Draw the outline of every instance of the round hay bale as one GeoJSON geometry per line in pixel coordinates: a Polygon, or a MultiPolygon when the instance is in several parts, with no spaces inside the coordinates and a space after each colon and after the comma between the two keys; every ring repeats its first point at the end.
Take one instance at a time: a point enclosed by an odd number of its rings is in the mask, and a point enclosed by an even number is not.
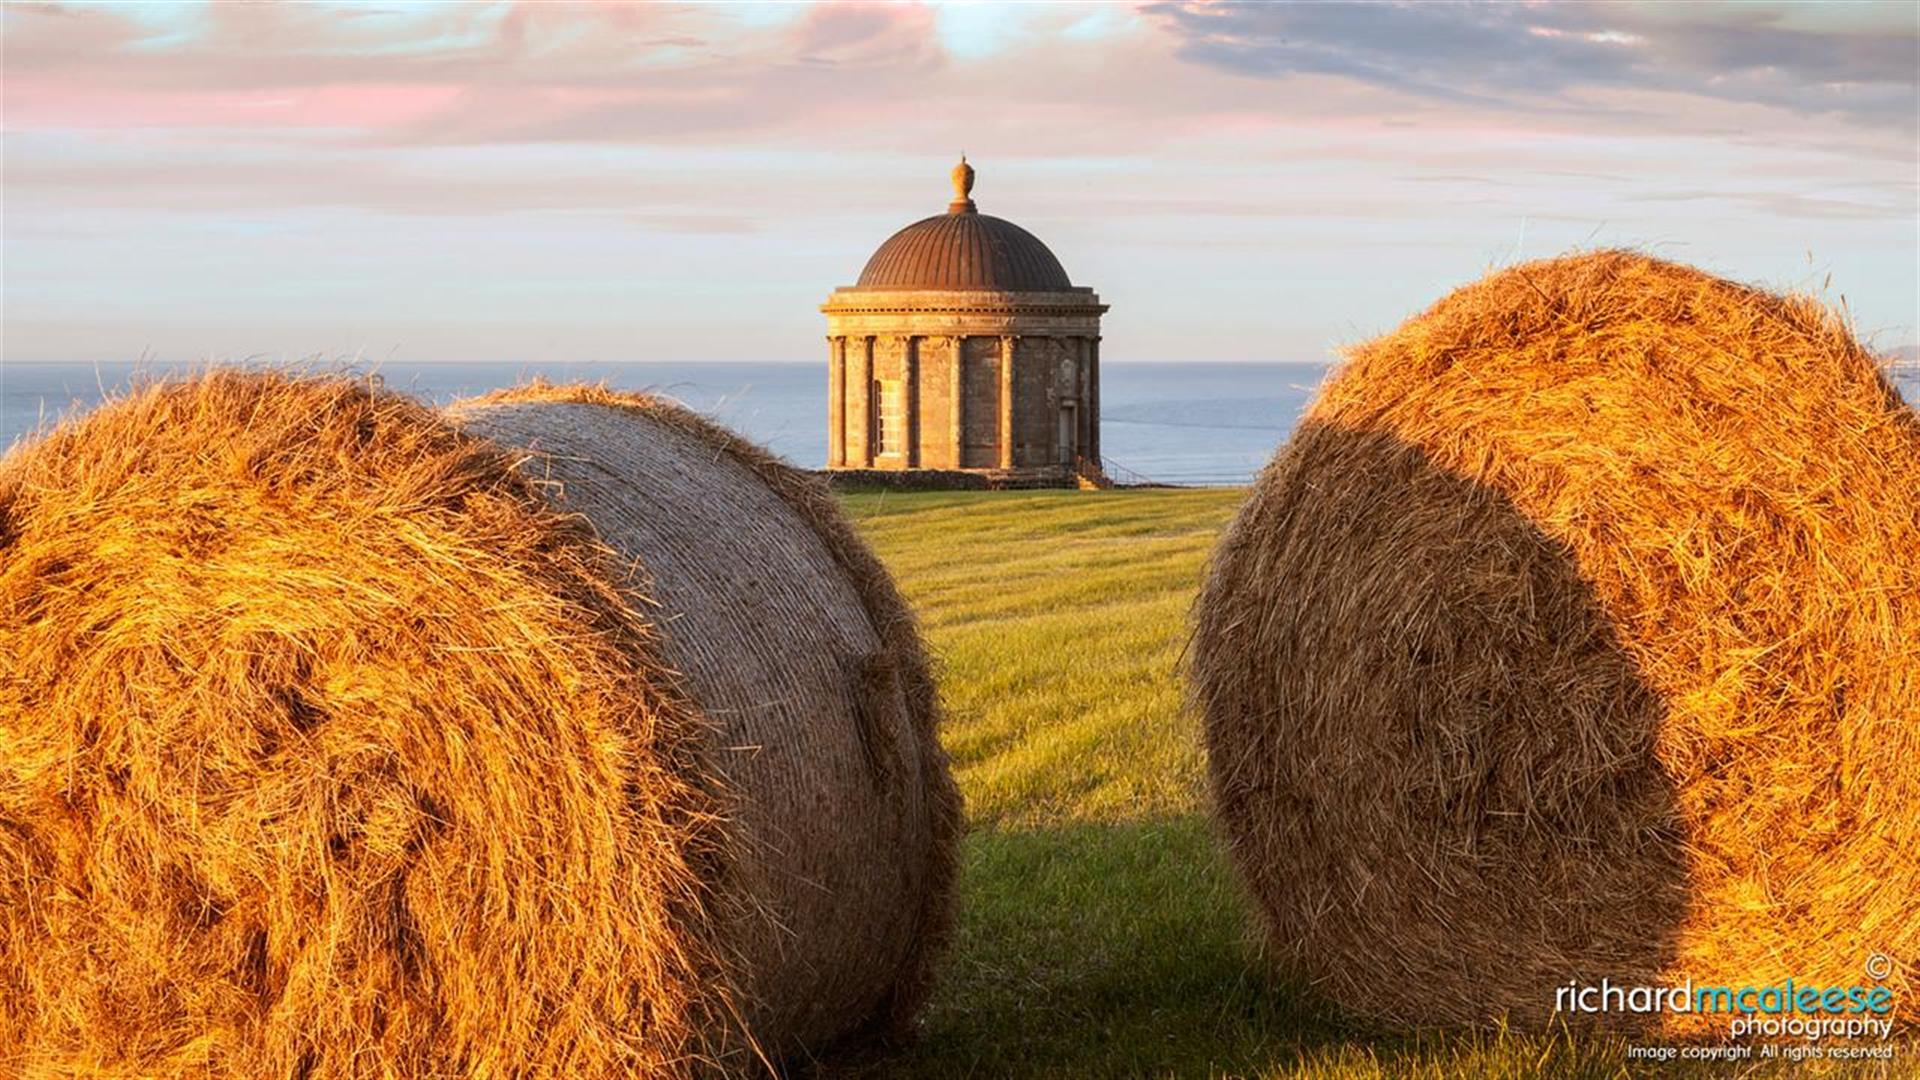
{"type": "Polygon", "coordinates": [[[848,1034],[850,1019],[896,1032],[909,1023],[931,987],[931,964],[949,929],[960,813],[959,796],[936,736],[937,694],[913,619],[883,566],[846,522],[827,486],[694,413],[652,396],[538,382],[455,405],[449,413],[466,431],[531,454],[521,468],[562,508],[585,516],[608,545],[642,569],[648,579],[640,592],[661,632],[660,656],[683,677],[685,690],[716,729],[720,775],[743,796],[731,807],[730,825],[737,852],[720,891],[751,904],[728,915],[725,941],[740,961],[741,997],[759,1039],[781,1051],[818,1046],[848,1034]]]}
{"type": "Polygon", "coordinates": [[[460,410],[468,430],[411,400],[346,379],[220,372],[135,392],[0,460],[0,1072],[141,1076],[671,1076],[818,1051],[839,1040],[897,1032],[915,1013],[947,935],[959,805],[935,736],[935,696],[911,620],[885,574],[813,481],[672,405],[553,387],[460,410]]]}
{"type": "MultiPolygon", "coordinates": [[[[1517,266],[1459,290],[1391,334],[1354,350],[1260,479],[1218,548],[1196,610],[1190,686],[1204,722],[1217,815],[1283,967],[1347,1010],[1403,1024],[1548,1023],[1567,984],[1889,986],[1897,1016],[1913,1019],[1920,944],[1920,490],[1920,422],[1838,318],[1810,299],[1779,297],[1633,253],[1603,252],[1517,266]],[[1874,954],[1891,958],[1891,971],[1863,969],[1874,954]]],[[[1711,1017],[1616,1012],[1567,1020],[1626,1029],[1693,1030],[1711,1017]]]]}

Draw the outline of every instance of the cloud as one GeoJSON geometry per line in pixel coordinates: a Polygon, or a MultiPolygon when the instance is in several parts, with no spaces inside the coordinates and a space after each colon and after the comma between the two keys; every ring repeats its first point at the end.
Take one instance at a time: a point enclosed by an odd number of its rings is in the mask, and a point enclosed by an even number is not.
{"type": "Polygon", "coordinates": [[[885,104],[890,95],[872,93],[876,79],[890,90],[943,65],[932,10],[919,7],[816,7],[774,20],[740,8],[657,5],[495,4],[429,5],[416,11],[215,3],[161,25],[136,8],[17,4],[5,10],[9,127],[334,127],[400,143],[549,141],[587,130],[603,141],[765,128],[828,104],[885,104]]]}
{"type": "Polygon", "coordinates": [[[1392,4],[1337,2],[1282,5],[1167,1],[1147,9],[1181,40],[1178,54],[1195,63],[1259,78],[1311,74],[1339,76],[1426,100],[1533,110],[1606,109],[1605,90],[1658,91],[1911,129],[1915,119],[1920,50],[1914,7],[1898,4],[1820,21],[1821,12],[1776,5],[1711,5],[1683,9],[1610,3],[1392,4]]]}
{"type": "Polygon", "coordinates": [[[1873,123],[1845,126],[1853,143],[1900,126],[1900,154],[1910,155],[1915,91],[1911,16],[1855,25],[1769,8],[1686,9],[1573,6],[1157,4],[1141,15],[1122,8],[897,5],[756,8],[718,5],[430,4],[388,9],[217,3],[189,9],[15,4],[0,10],[6,26],[8,129],[215,128],[269,133],[322,129],[341,141],[381,146],[559,143],[722,144],[751,138],[888,150],[971,147],[1091,154],[1180,142],[1188,133],[1334,127],[1499,126],[1647,134],[1734,132],[1791,122],[1799,139],[1827,113],[1873,123]]]}
{"type": "Polygon", "coordinates": [[[1914,207],[1910,194],[1905,200],[1891,199],[1883,203],[1873,203],[1847,199],[1813,196],[1787,192],[1747,191],[1729,191],[1721,188],[1645,192],[1633,197],[1645,202],[1687,202],[1730,205],[1749,212],[1759,212],[1782,218],[1912,220],[1914,207]]]}
{"type": "Polygon", "coordinates": [[[1593,242],[1688,246],[1746,277],[1779,277],[1809,248],[1832,253],[1869,319],[1910,326],[1913,289],[1913,211],[1912,64],[1911,9],[1655,7],[1132,7],[1077,5],[546,4],[0,5],[5,40],[7,348],[24,356],[89,355],[105,348],[234,349],[271,338],[304,350],[340,329],[437,355],[618,354],[642,325],[658,347],[692,356],[771,357],[817,337],[817,292],[846,279],[892,228],[947,205],[949,156],[965,148],[979,166],[982,209],[1021,221],[1054,245],[1073,273],[1115,299],[1114,340],[1136,356],[1317,355],[1322,343],[1420,303],[1493,259],[1593,242]],[[473,319],[517,333],[475,342],[473,319]]]}

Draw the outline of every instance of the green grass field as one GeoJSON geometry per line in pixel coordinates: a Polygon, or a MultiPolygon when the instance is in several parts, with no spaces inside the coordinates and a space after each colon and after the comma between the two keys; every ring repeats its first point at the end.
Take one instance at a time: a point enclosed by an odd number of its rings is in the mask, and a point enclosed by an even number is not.
{"type": "MultiPolygon", "coordinates": [[[[948,721],[944,734],[968,809],[958,938],[917,1044],[898,1054],[834,1068],[833,1073],[909,1077],[1120,1077],[1627,1076],[1621,1040],[1478,1033],[1382,1033],[1322,1012],[1308,996],[1275,983],[1261,961],[1244,902],[1206,821],[1204,759],[1196,721],[1183,711],[1177,666],[1204,560],[1243,492],[1201,489],[1110,492],[855,493],[844,502],[916,608],[937,660],[948,721]]],[[[1693,1075],[1732,1075],[1724,1066],[1693,1075]]]]}

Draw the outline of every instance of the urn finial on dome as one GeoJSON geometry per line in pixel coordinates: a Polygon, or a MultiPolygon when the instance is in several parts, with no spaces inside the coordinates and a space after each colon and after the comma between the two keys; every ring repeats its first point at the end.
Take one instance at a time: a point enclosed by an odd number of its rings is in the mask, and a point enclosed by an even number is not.
{"type": "Polygon", "coordinates": [[[950,172],[956,198],[949,204],[949,213],[976,213],[976,207],[970,196],[974,181],[975,171],[967,162],[963,151],[960,161],[950,172]]]}

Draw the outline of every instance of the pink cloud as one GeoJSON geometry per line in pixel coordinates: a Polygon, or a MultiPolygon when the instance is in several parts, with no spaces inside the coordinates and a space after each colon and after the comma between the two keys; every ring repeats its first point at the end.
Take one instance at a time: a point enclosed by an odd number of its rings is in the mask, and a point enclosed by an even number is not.
{"type": "Polygon", "coordinates": [[[368,10],[216,2],[199,21],[166,39],[119,9],[8,8],[8,127],[346,128],[366,142],[387,146],[548,142],[712,144],[753,137],[863,149],[978,146],[1011,152],[1095,154],[1138,150],[1208,132],[1225,135],[1311,129],[1369,130],[1386,123],[1423,124],[1427,130],[1572,131],[1643,135],[1725,132],[1764,124],[1786,139],[1818,135],[1908,153],[1911,139],[1849,130],[1760,103],[1690,97],[1667,86],[1610,85],[1588,94],[1578,108],[1514,107],[1495,100],[1440,100],[1327,69],[1251,78],[1227,64],[1193,63],[1172,19],[1116,19],[1094,39],[1075,38],[1087,20],[1084,10],[1041,6],[993,9],[1018,25],[990,36],[994,48],[960,57],[944,47],[940,13],[926,6],[818,5],[778,21],[756,22],[727,7],[569,4],[443,5],[403,20],[368,10]]]}
{"type": "MultiPolygon", "coordinates": [[[[1819,117],[1744,95],[1703,96],[1668,82],[1583,84],[1559,98],[1446,100],[1333,70],[1248,74],[1249,65],[1187,59],[1169,21],[1111,8],[1011,4],[954,13],[916,5],[781,8],[769,18],[722,5],[434,4],[396,15],[374,8],[216,3],[171,26],[121,8],[6,7],[7,251],[12,326],[62,320],[125,336],[173,317],[207,324],[278,301],[287,325],[351,321],[378,299],[398,339],[421,326],[456,326],[476,312],[577,344],[550,299],[644,281],[619,309],[591,309],[610,326],[654,325],[692,356],[708,354],[711,325],[736,323],[739,289],[776,296],[764,326],[727,343],[742,356],[781,355],[786,341],[812,339],[815,292],[845,279],[892,227],[945,206],[947,156],[966,148],[981,167],[980,202],[1056,242],[1071,271],[1116,298],[1115,335],[1141,356],[1184,348],[1182,334],[1215,334],[1218,357],[1284,323],[1302,352],[1348,323],[1430,299],[1439,287],[1527,244],[1681,242],[1726,255],[1728,271],[1766,278],[1810,248],[1844,253],[1854,280],[1871,282],[1881,322],[1912,324],[1913,132],[1819,117]],[[1394,264],[1392,301],[1373,296],[1384,262],[1394,264]]],[[[1320,34],[1335,60],[1361,47],[1332,29],[1320,34]]],[[[1270,46],[1254,27],[1230,42],[1270,46]]]]}
{"type": "Polygon", "coordinates": [[[32,75],[7,81],[7,129],[202,127],[233,128],[346,128],[373,129],[418,123],[455,105],[466,91],[462,86],[409,83],[365,83],[224,90],[145,92],[52,76],[32,75]]]}

